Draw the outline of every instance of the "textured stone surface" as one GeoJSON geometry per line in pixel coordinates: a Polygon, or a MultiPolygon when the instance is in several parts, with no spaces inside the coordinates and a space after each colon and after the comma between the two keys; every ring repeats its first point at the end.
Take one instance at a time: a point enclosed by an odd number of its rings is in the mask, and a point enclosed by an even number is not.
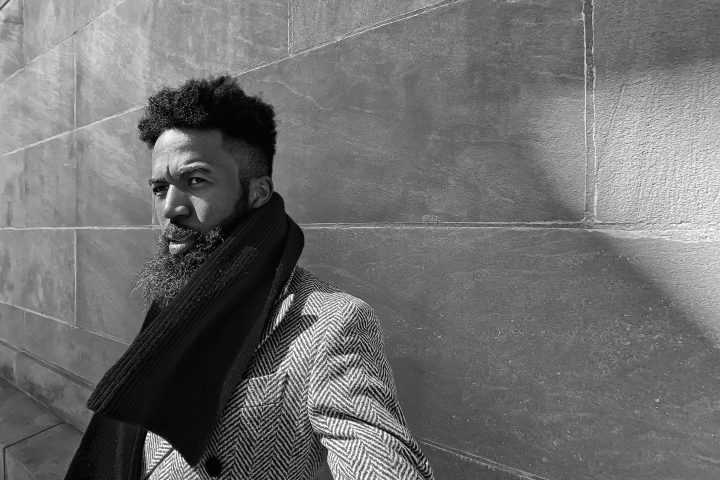
{"type": "Polygon", "coordinates": [[[152,9],[152,2],[141,0],[126,0],[104,14],[78,32],[76,36],[77,112],[77,125],[82,126],[139,105],[144,104],[147,78],[149,74],[150,54],[149,50],[150,32],[153,20],[152,9]]]}
{"type": "Polygon", "coordinates": [[[663,479],[678,478],[709,479],[718,478],[717,442],[720,378],[713,374],[720,366],[720,354],[693,318],[674,306],[603,234],[577,230],[487,228],[479,229],[348,228],[306,230],[307,245],[301,262],[321,277],[366,300],[377,311],[384,333],[386,350],[394,371],[401,403],[413,432],[418,438],[549,478],[663,479]]]}
{"type": "Polygon", "coordinates": [[[141,291],[132,294],[132,278],[140,269],[145,261],[153,256],[155,249],[155,232],[151,230],[86,230],[78,232],[78,270],[77,277],[78,283],[77,324],[91,331],[105,333],[130,343],[139,330],[143,320],[144,304],[141,291]]]}
{"type": "Polygon", "coordinates": [[[92,21],[118,3],[118,0],[73,0],[73,25],[75,29],[81,28],[88,23],[92,21]]]}
{"type": "Polygon", "coordinates": [[[62,423],[12,446],[6,450],[6,468],[8,480],[30,479],[35,480],[51,480],[62,478],[80,442],[81,434],[78,430],[66,423],[62,423]]]}
{"type": "Polygon", "coordinates": [[[92,390],[92,386],[25,353],[18,353],[16,361],[16,385],[33,398],[47,407],[56,414],[70,423],[77,428],[84,430],[88,425],[92,412],[86,408],[87,400],[92,390]]]}
{"type": "Polygon", "coordinates": [[[27,351],[92,383],[97,383],[106,370],[115,362],[126,349],[127,345],[51,319],[27,313],[26,318],[26,347],[27,351]]]}
{"type": "Polygon", "coordinates": [[[78,108],[77,113],[78,125],[84,125],[145,103],[148,94],[165,85],[176,85],[192,76],[203,76],[225,72],[237,72],[287,55],[287,2],[278,0],[261,0],[254,2],[228,2],[220,0],[201,2],[126,0],[107,12],[84,28],[77,35],[78,108]],[[188,35],[187,32],[196,30],[199,24],[213,35],[188,35]]]}
{"type": "Polygon", "coordinates": [[[15,381],[15,372],[16,358],[18,353],[18,349],[0,340],[0,377],[1,377],[13,382],[15,381]]]}
{"type": "Polygon", "coordinates": [[[0,379],[0,471],[3,475],[3,480],[12,478],[6,475],[5,464],[5,448],[28,437],[59,424],[61,420],[50,413],[15,388],[7,381],[0,379]]]}
{"type": "Polygon", "coordinates": [[[74,232],[67,230],[0,230],[0,301],[23,307],[70,322],[74,321],[74,232]]]}
{"type": "Polygon", "coordinates": [[[73,126],[74,82],[72,37],[63,42],[29,64],[21,71],[0,83],[0,116],[3,120],[3,127],[0,131],[0,154],[9,152],[65,131],[70,130],[73,126]]]}
{"type": "Polygon", "coordinates": [[[74,226],[76,222],[76,214],[77,192],[76,181],[77,159],[73,146],[73,134],[67,134],[25,149],[24,195],[25,213],[25,227],[53,227],[74,226]]]}
{"type": "Polygon", "coordinates": [[[23,4],[22,0],[10,0],[0,11],[0,83],[10,76],[24,65],[23,54],[23,4]]]}
{"type": "Polygon", "coordinates": [[[151,91],[166,85],[178,85],[190,77],[206,76],[222,72],[235,73],[288,55],[288,0],[255,0],[243,2],[229,2],[225,0],[206,0],[202,2],[186,2],[177,0],[155,2],[154,19],[150,42],[151,58],[149,85],[151,91]],[[187,35],[186,32],[197,29],[199,25],[212,35],[187,35]]]}
{"type": "Polygon", "coordinates": [[[301,2],[291,2],[292,22],[292,50],[296,51],[342,37],[358,29],[367,27],[380,23],[389,19],[439,2],[431,0],[405,0],[389,2],[377,0],[358,0],[350,2],[341,2],[326,0],[310,0],[301,2]]]}
{"type": "MultiPolygon", "coordinates": [[[[23,40],[25,53],[25,61],[28,62],[46,52],[102,13],[119,0],[34,0],[26,3],[24,18],[26,26],[23,40]]],[[[21,0],[11,0],[17,3],[21,0]]]]}
{"type": "Polygon", "coordinates": [[[607,231],[605,234],[615,250],[621,253],[648,281],[659,289],[667,300],[689,315],[715,345],[720,346],[720,313],[717,300],[720,296],[720,241],[714,240],[682,239],[679,234],[644,238],[636,234],[607,231]]]}
{"type": "Polygon", "coordinates": [[[450,478],[461,479],[506,480],[527,480],[527,476],[519,476],[504,470],[488,467],[488,463],[483,460],[453,453],[444,448],[440,448],[420,441],[420,445],[429,461],[432,467],[436,479],[446,479],[450,478]]]}
{"type": "Polygon", "coordinates": [[[35,0],[24,2],[24,10],[23,14],[25,26],[23,38],[25,59],[28,62],[51,49],[63,40],[72,32],[73,18],[73,8],[72,1],[64,0],[35,0]]]}
{"type": "Polygon", "coordinates": [[[3,340],[14,346],[21,348],[24,346],[24,314],[22,310],[16,307],[2,303],[0,303],[0,340],[3,340]]]}
{"type": "Polygon", "coordinates": [[[25,150],[16,152],[0,157],[0,194],[4,200],[0,206],[0,227],[24,227],[24,213],[25,211],[23,199],[24,193],[24,168],[25,150]]]}
{"type": "Polygon", "coordinates": [[[5,380],[0,379],[0,426],[0,447],[4,448],[17,442],[63,422],[62,420],[32,400],[5,380]]]}
{"type": "Polygon", "coordinates": [[[720,215],[720,133],[720,63],[720,37],[716,28],[720,20],[720,3],[710,0],[684,2],[643,0],[629,3],[616,1],[598,2],[594,10],[596,79],[595,97],[597,126],[598,197],[597,212],[599,220],[610,222],[650,224],[680,228],[718,227],[720,215]]]}
{"type": "Polygon", "coordinates": [[[394,23],[241,76],[239,81],[274,105],[280,120],[275,176],[277,190],[286,196],[290,214],[302,222],[388,222],[575,220],[583,217],[585,182],[583,118],[583,34],[579,1],[558,0],[529,5],[525,2],[462,2],[394,23]]]}
{"type": "Polygon", "coordinates": [[[151,223],[152,213],[151,193],[147,182],[150,176],[151,166],[150,151],[138,138],[137,121],[142,116],[142,111],[135,111],[109,120],[97,123],[77,131],[74,138],[77,163],[77,223],[82,226],[121,225],[147,225],[151,223]]]}

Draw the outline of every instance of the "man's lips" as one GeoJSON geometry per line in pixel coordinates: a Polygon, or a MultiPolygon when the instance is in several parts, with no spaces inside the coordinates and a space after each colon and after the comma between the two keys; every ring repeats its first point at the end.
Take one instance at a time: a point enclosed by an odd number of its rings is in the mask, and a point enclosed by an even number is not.
{"type": "Polygon", "coordinates": [[[181,237],[166,236],[169,242],[173,242],[177,243],[184,242],[190,240],[192,240],[194,236],[193,234],[188,234],[187,236],[181,237]]]}
{"type": "Polygon", "coordinates": [[[178,255],[187,252],[195,244],[197,237],[197,233],[193,231],[187,231],[189,229],[183,229],[184,231],[172,231],[172,226],[170,230],[165,236],[167,240],[169,252],[173,255],[178,255]]]}
{"type": "Polygon", "coordinates": [[[181,240],[174,239],[170,239],[168,246],[169,252],[173,255],[178,255],[186,252],[193,246],[195,242],[191,235],[181,240]]]}

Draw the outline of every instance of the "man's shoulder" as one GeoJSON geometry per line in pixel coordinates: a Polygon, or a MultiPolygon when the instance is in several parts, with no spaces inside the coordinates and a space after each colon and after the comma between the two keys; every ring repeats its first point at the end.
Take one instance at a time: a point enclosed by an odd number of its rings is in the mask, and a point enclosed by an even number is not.
{"type": "Polygon", "coordinates": [[[347,311],[370,310],[369,305],[362,300],[319,278],[303,267],[297,266],[293,274],[289,287],[288,293],[294,294],[296,299],[301,301],[304,305],[306,310],[328,311],[329,308],[334,311],[347,311]]]}

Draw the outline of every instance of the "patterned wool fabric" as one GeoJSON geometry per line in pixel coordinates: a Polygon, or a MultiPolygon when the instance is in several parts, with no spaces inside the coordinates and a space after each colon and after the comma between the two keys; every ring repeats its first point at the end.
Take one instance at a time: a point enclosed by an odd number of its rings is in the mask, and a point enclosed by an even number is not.
{"type": "Polygon", "coordinates": [[[195,468],[187,464],[176,450],[156,466],[171,448],[168,443],[150,432],[145,440],[143,472],[145,476],[155,467],[150,480],[233,479],[256,480],[312,480],[320,468],[326,453],[329,466],[335,480],[379,479],[390,480],[434,478],[430,466],[408,429],[399,405],[392,373],[384,353],[378,322],[372,309],[365,303],[321,281],[297,266],[272,310],[259,345],[243,378],[235,389],[215,429],[208,447],[195,468]]]}

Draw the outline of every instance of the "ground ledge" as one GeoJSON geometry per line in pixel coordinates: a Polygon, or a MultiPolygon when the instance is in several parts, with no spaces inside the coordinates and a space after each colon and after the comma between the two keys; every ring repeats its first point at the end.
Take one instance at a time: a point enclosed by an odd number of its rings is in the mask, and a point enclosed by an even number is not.
{"type": "Polygon", "coordinates": [[[0,378],[0,446],[2,450],[0,457],[0,470],[2,474],[2,480],[49,480],[62,479],[80,440],[81,432],[20,391],[5,379],[0,378]]]}

